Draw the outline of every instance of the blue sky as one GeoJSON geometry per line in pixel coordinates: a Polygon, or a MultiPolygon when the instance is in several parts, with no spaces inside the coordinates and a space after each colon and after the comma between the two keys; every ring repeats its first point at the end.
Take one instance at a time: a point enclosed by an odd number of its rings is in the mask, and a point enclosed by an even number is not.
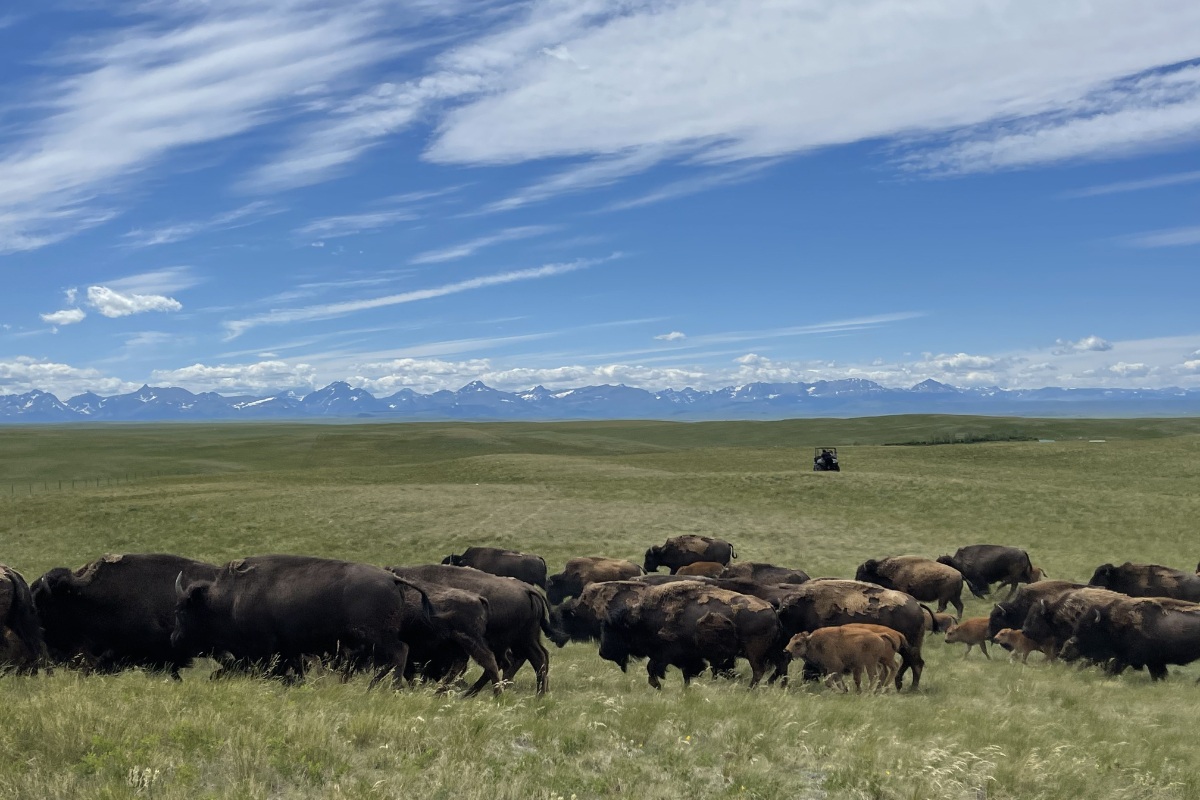
{"type": "Polygon", "coordinates": [[[1193,0],[988,2],[969,0],[574,2],[390,2],[386,0],[151,0],[98,3],[48,2],[0,18],[0,324],[0,392],[123,392],[146,382],[238,394],[347,381],[378,394],[457,388],[476,378],[503,389],[621,383],[655,389],[860,377],[899,387],[930,378],[961,386],[1200,387],[1200,5],[1193,0]]]}

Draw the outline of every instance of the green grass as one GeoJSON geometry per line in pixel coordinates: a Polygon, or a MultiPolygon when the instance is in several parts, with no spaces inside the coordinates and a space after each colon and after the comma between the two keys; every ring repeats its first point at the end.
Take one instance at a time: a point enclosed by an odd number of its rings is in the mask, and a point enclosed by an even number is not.
{"type": "MultiPolygon", "coordinates": [[[[936,556],[965,543],[994,542],[1025,546],[1052,577],[1086,580],[1102,561],[1152,561],[1190,569],[1200,557],[1200,420],[1028,420],[945,417],[898,417],[768,423],[635,423],[318,425],[178,425],[0,429],[0,485],[46,483],[0,495],[0,560],[33,577],[56,565],[77,566],[104,552],[169,551],[218,562],[259,552],[298,552],[384,564],[430,562],[470,544],[494,544],[538,552],[556,569],[574,554],[639,558],[648,545],[683,531],[717,535],[735,542],[741,558],[800,566],[814,575],[849,575],[864,558],[902,552],[936,556]],[[884,443],[989,436],[1051,437],[1056,443],[992,442],[941,447],[882,447],[884,443]],[[838,445],[843,473],[811,473],[812,445],[838,445]],[[104,476],[121,483],[59,492],[56,481],[104,476]]],[[[1200,798],[1200,752],[1194,737],[1200,667],[1175,668],[1166,684],[1152,686],[1145,672],[1112,678],[1059,665],[990,662],[931,636],[926,645],[927,669],[920,693],[858,698],[797,685],[785,692],[703,679],[685,692],[675,671],[661,694],[649,689],[640,665],[625,676],[583,644],[552,651],[551,694],[538,701],[527,669],[501,700],[440,698],[427,691],[367,693],[362,680],[344,686],[323,674],[298,689],[246,678],[209,683],[204,661],[179,684],[138,672],[86,679],[62,669],[52,677],[0,679],[0,798],[275,798],[279,797],[424,798],[760,797],[765,798],[1200,798]]],[[[985,615],[991,604],[968,598],[967,615],[985,615]]]]}

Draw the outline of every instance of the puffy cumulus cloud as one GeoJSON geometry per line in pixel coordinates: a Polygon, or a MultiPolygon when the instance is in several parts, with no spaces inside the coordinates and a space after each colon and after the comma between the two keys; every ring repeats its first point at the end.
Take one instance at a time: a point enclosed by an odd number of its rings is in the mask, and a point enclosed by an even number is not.
{"type": "Polygon", "coordinates": [[[1200,359],[1186,361],[1176,367],[1176,371],[1186,374],[1200,374],[1200,359]]]}
{"type": "Polygon", "coordinates": [[[1131,363],[1120,362],[1105,367],[1103,371],[1112,375],[1123,378],[1131,378],[1144,377],[1151,374],[1153,370],[1152,366],[1142,363],[1131,363]]]}
{"type": "Polygon", "coordinates": [[[154,382],[161,385],[179,386],[195,391],[212,391],[228,394],[250,394],[279,389],[315,385],[316,373],[307,363],[291,364],[277,359],[252,364],[208,366],[200,363],[174,370],[156,370],[152,373],[154,382]]]}
{"type": "Polygon", "coordinates": [[[45,361],[22,356],[10,361],[0,361],[0,394],[22,394],[35,389],[48,392],[64,400],[72,396],[89,390],[109,394],[133,391],[137,388],[137,384],[127,382],[118,378],[106,376],[99,371],[91,368],[78,368],[67,364],[45,361]]]}
{"type": "Polygon", "coordinates": [[[106,317],[117,318],[152,311],[178,311],[182,309],[182,304],[172,298],[160,295],[128,293],[124,294],[104,286],[90,286],[87,291],[87,302],[106,317]]]}
{"type": "Polygon", "coordinates": [[[1113,349],[1113,344],[1099,336],[1091,335],[1076,341],[1072,341],[1061,339],[1056,340],[1057,347],[1054,351],[1054,355],[1064,355],[1079,352],[1105,352],[1113,349]]]}
{"type": "Polygon", "coordinates": [[[687,338],[684,333],[677,331],[673,331],[668,333],[655,336],[653,338],[657,340],[674,341],[683,340],[687,338]]]}
{"type": "Polygon", "coordinates": [[[54,325],[63,326],[74,324],[82,321],[86,316],[85,312],[77,308],[66,309],[51,313],[41,314],[40,316],[43,321],[54,325]]]}

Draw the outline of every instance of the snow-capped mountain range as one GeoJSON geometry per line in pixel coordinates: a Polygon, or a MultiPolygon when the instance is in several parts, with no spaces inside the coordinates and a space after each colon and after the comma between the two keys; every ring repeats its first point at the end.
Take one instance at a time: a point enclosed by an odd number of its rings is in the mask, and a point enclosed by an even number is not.
{"type": "Polygon", "coordinates": [[[339,381],[307,394],[290,389],[260,396],[224,396],[210,392],[196,394],[184,389],[144,386],[133,393],[103,397],[89,391],[63,402],[51,394],[36,390],[20,395],[0,395],[0,423],[38,422],[207,420],[228,419],[296,419],[305,418],[530,420],[543,419],[768,419],[827,416],[840,417],[911,413],[945,413],[1032,416],[1186,416],[1200,413],[1200,389],[1073,389],[1049,388],[1022,390],[959,388],[928,380],[907,389],[886,388],[868,380],[853,379],[812,383],[756,383],[710,391],[687,389],[654,392],[622,385],[603,385],[556,391],[540,386],[522,392],[504,392],[475,381],[458,390],[421,394],[407,388],[385,398],[339,381]]]}

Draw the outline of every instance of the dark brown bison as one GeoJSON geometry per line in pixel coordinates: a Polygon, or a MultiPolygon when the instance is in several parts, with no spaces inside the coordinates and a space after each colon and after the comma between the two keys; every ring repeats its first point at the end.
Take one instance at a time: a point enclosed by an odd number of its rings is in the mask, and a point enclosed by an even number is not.
{"type": "Polygon", "coordinates": [[[1162,680],[1168,676],[1167,665],[1185,665],[1200,658],[1200,605],[1167,598],[1123,598],[1106,607],[1090,609],[1076,624],[1072,635],[1062,647],[1062,657],[1070,662],[1081,657],[1098,662],[1114,660],[1118,666],[1113,672],[1119,672],[1125,665],[1148,668],[1152,680],[1162,680]]]}
{"type": "Polygon", "coordinates": [[[546,589],[548,601],[555,605],[562,603],[567,597],[579,597],[585,587],[598,582],[626,580],[634,578],[644,574],[642,568],[628,560],[602,557],[578,557],[568,560],[563,572],[549,576],[546,589]]]}
{"type": "Polygon", "coordinates": [[[1037,644],[1051,661],[1056,660],[1062,646],[1072,634],[1076,622],[1091,610],[1106,607],[1122,599],[1125,595],[1094,587],[1085,587],[1062,593],[1054,597],[1043,599],[1032,605],[1021,629],[1022,633],[1037,644]]]}
{"type": "Polygon", "coordinates": [[[546,590],[547,570],[545,560],[539,556],[506,549],[490,547],[469,547],[460,555],[453,554],[443,559],[442,564],[463,567],[469,567],[501,577],[511,577],[546,590]]]}
{"type": "MultiPolygon", "coordinates": [[[[226,656],[240,663],[270,665],[270,675],[302,680],[307,656],[328,657],[343,653],[353,663],[371,662],[378,670],[369,685],[373,687],[390,672],[398,689],[406,669],[409,649],[400,632],[405,618],[411,616],[402,587],[412,585],[383,569],[369,565],[296,555],[265,555],[228,562],[210,579],[187,581],[181,571],[175,586],[177,600],[172,645],[185,656],[226,656]]],[[[425,594],[417,590],[424,616],[432,612],[425,594]]]]}
{"type": "Polygon", "coordinates": [[[1039,579],[1040,570],[1033,566],[1026,551],[1019,548],[997,545],[980,544],[959,548],[953,556],[945,555],[938,557],[937,562],[958,570],[963,576],[969,589],[976,597],[983,598],[991,592],[991,584],[998,583],[1000,588],[1009,587],[1008,599],[1015,593],[1020,583],[1033,583],[1039,579]]]}
{"type": "Polygon", "coordinates": [[[907,593],[922,602],[938,602],[938,612],[943,612],[948,604],[954,606],[960,620],[963,612],[961,593],[964,581],[962,574],[956,569],[920,556],[897,556],[877,560],[871,559],[858,566],[855,580],[877,584],[886,588],[907,593]]]}
{"type": "MultiPolygon", "coordinates": [[[[389,566],[389,571],[407,580],[422,584],[433,583],[475,593],[488,600],[487,644],[499,663],[505,681],[511,681],[527,660],[536,673],[538,694],[544,694],[548,688],[549,654],[541,640],[541,633],[551,634],[548,605],[543,594],[528,584],[517,579],[497,576],[471,568],[447,565],[389,566]]],[[[485,674],[469,689],[468,694],[478,693],[489,681],[485,674]]]]}
{"type": "Polygon", "coordinates": [[[32,583],[31,591],[50,657],[61,663],[80,662],[85,669],[106,672],[135,667],[167,671],[178,680],[178,670],[190,664],[191,658],[175,649],[170,638],[175,624],[175,582],[181,573],[186,582],[212,580],[219,569],[215,565],[169,554],[127,554],[104,556],[75,571],[60,567],[51,570],[32,583]]]}
{"type": "Polygon", "coordinates": [[[585,588],[577,598],[569,599],[551,611],[551,639],[559,648],[564,646],[570,641],[585,642],[601,640],[603,618],[620,607],[631,608],[652,585],[639,580],[631,581],[613,581],[594,583],[585,588]]]}
{"type": "Polygon", "coordinates": [[[1133,597],[1164,597],[1191,602],[1200,602],[1200,576],[1156,564],[1135,564],[1127,562],[1120,566],[1105,564],[1096,569],[1089,584],[1133,597]]]}
{"type": "Polygon", "coordinates": [[[675,574],[680,567],[700,561],[716,562],[725,565],[737,557],[733,547],[729,542],[709,537],[689,534],[669,538],[663,545],[657,545],[648,549],[645,556],[644,567],[647,573],[656,572],[661,565],[667,567],[671,574],[675,574]]]}
{"type": "Polygon", "coordinates": [[[649,685],[659,690],[668,665],[681,669],[686,685],[710,665],[716,670],[726,666],[739,656],[748,659],[752,671],[751,688],[759,683],[769,663],[780,665],[779,625],[774,611],[766,601],[693,582],[685,581],[647,588],[634,606],[611,611],[603,621],[599,656],[618,664],[624,672],[630,657],[646,657],[649,685]]]}
{"type": "Polygon", "coordinates": [[[744,562],[728,565],[718,577],[723,579],[751,581],[762,584],[801,584],[809,581],[809,576],[802,570],[776,566],[768,563],[758,562],[744,562]]]}
{"type": "Polygon", "coordinates": [[[43,652],[42,632],[29,586],[19,572],[0,563],[0,668],[13,667],[19,674],[36,673],[42,660],[43,652]]]}
{"type": "Polygon", "coordinates": [[[993,639],[1000,630],[1005,628],[1022,629],[1031,608],[1041,600],[1051,600],[1068,591],[1085,587],[1081,584],[1057,580],[1040,582],[1021,587],[1011,600],[1007,600],[995,605],[989,615],[988,637],[993,639]]]}
{"type": "Polygon", "coordinates": [[[409,666],[404,677],[411,680],[418,674],[427,679],[440,682],[442,691],[468,668],[468,659],[473,659],[484,671],[482,680],[490,681],[496,694],[500,694],[502,678],[496,657],[487,643],[487,629],[491,608],[485,598],[475,593],[437,584],[409,581],[411,585],[401,587],[405,593],[406,609],[422,609],[419,592],[426,594],[432,613],[408,613],[401,627],[401,636],[409,645],[409,666]]]}
{"type": "MultiPolygon", "coordinates": [[[[924,613],[919,604],[911,595],[883,588],[877,584],[835,579],[822,579],[791,587],[777,609],[785,642],[798,633],[851,623],[877,624],[893,629],[904,636],[907,643],[901,650],[902,666],[895,678],[897,689],[901,688],[905,671],[912,670],[914,689],[918,688],[924,664],[921,652],[924,636],[924,613]]],[[[812,679],[818,677],[813,670],[806,670],[806,677],[812,679]]]]}

